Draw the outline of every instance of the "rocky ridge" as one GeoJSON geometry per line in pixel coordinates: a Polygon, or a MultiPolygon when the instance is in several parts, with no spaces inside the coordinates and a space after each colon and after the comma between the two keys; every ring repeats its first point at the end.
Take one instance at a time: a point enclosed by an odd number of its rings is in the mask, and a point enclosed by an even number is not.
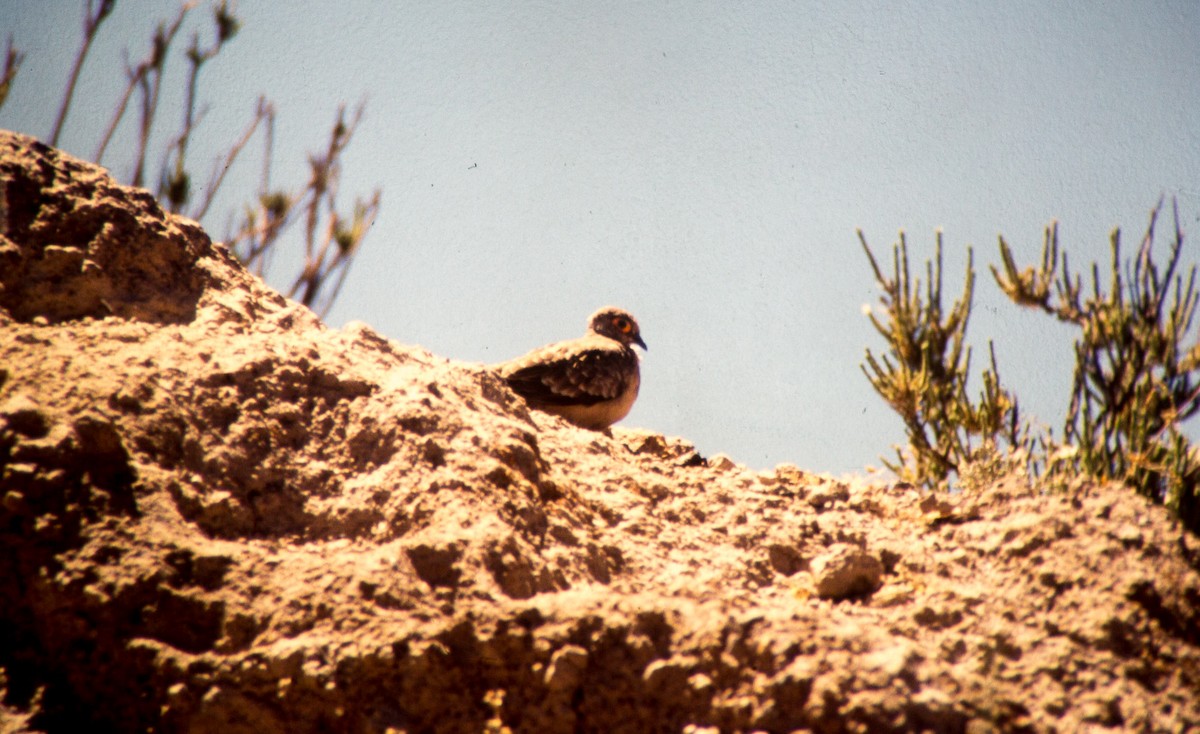
{"type": "Polygon", "coordinates": [[[842,481],[785,465],[758,473],[722,456],[704,459],[685,441],[631,428],[596,434],[530,410],[484,367],[452,361],[384,338],[361,323],[336,331],[262,284],[192,222],[163,212],[147,193],[115,184],[103,170],[17,134],[0,135],[0,731],[376,732],[1129,731],[1183,731],[1200,725],[1200,541],[1122,487],[1083,485],[1075,495],[1045,494],[1012,478],[975,493],[936,496],[905,485],[842,481]]]}

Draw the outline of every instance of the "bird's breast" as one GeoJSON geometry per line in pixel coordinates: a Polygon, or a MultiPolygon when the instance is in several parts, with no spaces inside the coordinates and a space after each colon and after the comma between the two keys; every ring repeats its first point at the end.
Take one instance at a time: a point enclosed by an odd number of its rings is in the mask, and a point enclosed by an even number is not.
{"type": "Polygon", "coordinates": [[[594,403],[589,405],[565,405],[543,406],[543,409],[561,416],[576,425],[594,430],[603,430],[623,419],[630,411],[637,398],[640,386],[640,377],[635,370],[621,394],[612,399],[594,403]]]}

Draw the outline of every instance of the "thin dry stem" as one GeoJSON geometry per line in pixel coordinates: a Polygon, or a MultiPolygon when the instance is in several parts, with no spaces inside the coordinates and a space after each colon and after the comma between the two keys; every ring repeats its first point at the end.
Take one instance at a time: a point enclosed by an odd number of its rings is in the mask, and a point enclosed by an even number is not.
{"type": "Polygon", "coordinates": [[[71,105],[80,73],[97,34],[100,26],[109,15],[115,5],[115,0],[100,0],[98,7],[93,0],[87,0],[84,10],[83,39],[70,73],[58,113],[55,119],[49,139],[49,143],[52,147],[57,145],[71,105]]]}

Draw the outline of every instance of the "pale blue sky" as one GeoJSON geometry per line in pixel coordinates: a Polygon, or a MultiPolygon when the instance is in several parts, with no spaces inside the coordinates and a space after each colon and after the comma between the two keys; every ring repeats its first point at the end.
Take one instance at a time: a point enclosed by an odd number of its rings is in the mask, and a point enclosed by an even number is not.
{"type": "MultiPolygon", "coordinates": [[[[986,270],[1002,232],[1027,262],[1039,254],[1043,227],[1054,218],[1074,264],[1108,257],[1108,231],[1121,224],[1132,249],[1158,196],[1177,196],[1186,231],[1200,224],[1200,2],[822,3],[242,2],[237,5],[244,29],[202,79],[201,95],[211,106],[197,154],[211,157],[243,127],[260,91],[271,97],[281,112],[276,144],[278,180],[303,175],[304,153],[320,145],[337,103],[368,99],[367,115],[345,161],[343,195],[383,188],[383,209],[329,322],[365,321],[388,336],[460,360],[496,362],[553,340],[580,335],[589,312],[611,302],[637,315],[647,342],[641,399],[624,423],[688,437],[707,454],[724,452],[756,468],[783,462],[834,473],[860,470],[903,439],[901,426],[858,370],[865,346],[883,346],[860,311],[879,296],[853,231],[861,226],[880,255],[887,256],[899,228],[907,231],[914,260],[932,255],[935,227],[944,228],[948,290],[958,295],[967,243],[975,246],[979,275],[971,336],[979,363],[994,338],[1003,377],[1038,418],[1058,427],[1069,391],[1071,331],[1005,302],[986,270]]],[[[45,136],[78,38],[78,2],[0,1],[0,27],[12,32],[27,59],[0,126],[45,136]]],[[[122,47],[141,58],[154,20],[174,14],[174,2],[119,0],[94,52],[62,146],[86,157],[111,110],[122,47]]],[[[251,194],[255,171],[245,171],[232,184],[251,194]]],[[[206,12],[195,12],[190,28],[209,33],[206,12]]],[[[219,238],[225,219],[205,222],[219,238]]]]}

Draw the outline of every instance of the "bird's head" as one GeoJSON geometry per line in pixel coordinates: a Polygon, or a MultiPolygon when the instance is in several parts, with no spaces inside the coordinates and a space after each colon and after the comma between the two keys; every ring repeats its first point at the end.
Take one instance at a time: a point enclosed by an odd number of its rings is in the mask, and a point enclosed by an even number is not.
{"type": "Polygon", "coordinates": [[[641,338],[638,324],[632,315],[622,309],[609,306],[600,309],[591,316],[589,324],[589,330],[596,334],[610,338],[617,341],[626,346],[636,344],[645,349],[649,349],[641,338]]]}

